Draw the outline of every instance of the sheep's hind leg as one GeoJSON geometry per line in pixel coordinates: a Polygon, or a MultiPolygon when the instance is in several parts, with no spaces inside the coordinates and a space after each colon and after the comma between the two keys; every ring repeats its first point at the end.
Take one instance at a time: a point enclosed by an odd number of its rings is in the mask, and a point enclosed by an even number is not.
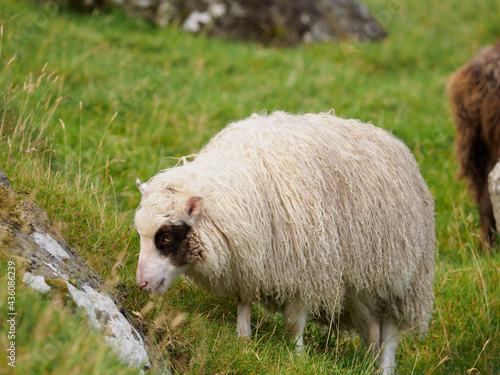
{"type": "Polygon", "coordinates": [[[307,319],[307,312],[301,305],[300,301],[295,301],[286,303],[284,309],[283,314],[283,318],[285,327],[289,333],[291,341],[295,344],[295,351],[299,353],[302,351],[304,344],[303,337],[303,333],[306,325],[307,319]]]}
{"type": "Polygon", "coordinates": [[[365,342],[367,346],[371,351],[373,356],[374,356],[374,359],[378,353],[380,349],[380,331],[381,327],[380,320],[376,319],[369,324],[366,337],[365,342]]]}
{"type": "Polygon", "coordinates": [[[394,319],[387,317],[383,317],[381,323],[381,334],[380,339],[381,349],[379,367],[383,370],[382,374],[385,375],[392,374],[396,367],[396,352],[400,339],[400,335],[398,331],[397,326],[394,319]]]}
{"type": "Polygon", "coordinates": [[[250,338],[251,328],[250,324],[251,314],[251,310],[252,302],[243,302],[238,299],[237,308],[237,333],[238,337],[250,338]]]}

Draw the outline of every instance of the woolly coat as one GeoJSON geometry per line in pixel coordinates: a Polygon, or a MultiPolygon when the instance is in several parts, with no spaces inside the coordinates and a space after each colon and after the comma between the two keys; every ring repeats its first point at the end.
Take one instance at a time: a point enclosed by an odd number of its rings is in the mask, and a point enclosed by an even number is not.
{"type": "Polygon", "coordinates": [[[422,333],[426,331],[433,304],[434,258],[435,237],[434,224],[434,203],[413,156],[404,144],[385,130],[354,120],[346,120],[327,114],[294,116],[279,111],[269,115],[253,115],[249,118],[229,125],[212,139],[191,162],[160,172],[147,183],[150,189],[159,191],[164,198],[143,199],[142,205],[157,205],[160,212],[168,211],[165,202],[180,196],[199,195],[205,198],[200,218],[195,228],[204,251],[204,261],[188,272],[187,276],[216,295],[233,297],[277,308],[287,301],[300,299],[312,316],[326,323],[334,316],[342,317],[346,325],[356,326],[354,309],[368,310],[365,314],[388,315],[401,322],[400,328],[422,333]]]}
{"type": "Polygon", "coordinates": [[[457,131],[456,137],[455,150],[460,167],[458,177],[464,177],[468,180],[473,196],[479,207],[479,217],[481,224],[481,237],[485,244],[489,245],[493,243],[495,238],[492,228],[496,227],[488,186],[488,175],[499,160],[500,156],[500,41],[494,45],[483,48],[468,62],[452,74],[447,85],[447,90],[457,131]]]}

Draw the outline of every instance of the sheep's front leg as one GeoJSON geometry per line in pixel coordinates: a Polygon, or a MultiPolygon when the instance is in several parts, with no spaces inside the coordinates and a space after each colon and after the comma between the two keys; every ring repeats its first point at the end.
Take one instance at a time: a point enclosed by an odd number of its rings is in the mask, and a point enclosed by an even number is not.
{"type": "Polygon", "coordinates": [[[295,343],[295,351],[299,353],[302,351],[304,344],[303,337],[303,333],[306,325],[307,317],[307,312],[301,305],[300,301],[293,301],[295,302],[286,303],[284,308],[283,315],[284,323],[285,327],[290,335],[291,341],[295,343]]]}
{"type": "Polygon", "coordinates": [[[251,311],[252,302],[243,302],[238,299],[237,308],[237,333],[238,337],[250,338],[251,326],[250,327],[251,311]]]}
{"type": "Polygon", "coordinates": [[[400,336],[395,322],[392,318],[386,317],[382,319],[381,326],[381,335],[380,339],[381,345],[381,350],[379,366],[383,371],[383,375],[387,375],[393,373],[396,367],[396,350],[398,346],[400,340],[400,336]]]}

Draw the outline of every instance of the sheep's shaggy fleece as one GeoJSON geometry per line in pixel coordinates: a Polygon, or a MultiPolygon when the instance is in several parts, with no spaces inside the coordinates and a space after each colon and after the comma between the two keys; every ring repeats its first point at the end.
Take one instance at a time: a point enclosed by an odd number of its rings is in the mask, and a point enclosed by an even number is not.
{"type": "Polygon", "coordinates": [[[499,160],[500,156],[500,41],[497,44],[483,48],[468,62],[457,70],[449,79],[447,89],[457,130],[455,150],[460,167],[459,177],[465,177],[468,181],[474,197],[479,207],[479,216],[481,227],[481,238],[484,244],[489,245],[493,243],[495,238],[492,228],[496,227],[492,206],[488,189],[488,175],[499,160]]]}
{"type": "Polygon", "coordinates": [[[433,302],[435,232],[434,227],[434,203],[413,156],[404,144],[385,130],[354,120],[345,120],[330,114],[309,114],[297,116],[275,111],[272,115],[253,115],[249,118],[229,125],[212,139],[191,162],[160,172],[147,183],[148,190],[162,192],[143,197],[140,209],[158,213],[159,220],[168,220],[163,216],[184,197],[196,194],[205,198],[200,218],[195,227],[203,248],[203,260],[188,272],[187,276],[216,295],[236,297],[243,301],[258,302],[268,307],[279,307],[284,302],[300,298],[312,316],[326,323],[334,315],[349,327],[358,327],[364,315],[389,316],[400,321],[399,329],[423,333],[427,330],[433,302]]]}

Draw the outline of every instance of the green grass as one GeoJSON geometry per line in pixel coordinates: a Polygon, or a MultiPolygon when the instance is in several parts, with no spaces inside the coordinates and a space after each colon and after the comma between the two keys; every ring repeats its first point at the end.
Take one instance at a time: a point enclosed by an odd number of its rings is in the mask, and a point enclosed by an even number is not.
{"type": "Polygon", "coordinates": [[[116,284],[121,284],[127,308],[142,315],[138,320],[158,347],[159,354],[169,357],[177,373],[304,374],[326,373],[369,374],[375,370],[357,336],[329,337],[310,324],[306,332],[307,353],[295,356],[279,319],[254,308],[254,338],[248,343],[234,338],[236,302],[211,296],[195,287],[178,281],[164,296],[152,297],[136,290],[134,278],[139,244],[132,226],[133,213],[141,197],[134,184],[137,177],[145,180],[176,162],[166,157],[193,154],[227,123],[260,111],[319,112],[334,108],[338,116],[369,121],[394,133],[410,147],[436,200],[437,224],[436,302],[429,335],[421,341],[405,336],[397,353],[401,374],[500,374],[500,251],[487,254],[479,247],[477,213],[463,182],[453,179],[457,167],[453,153],[454,131],[445,94],[446,78],[485,44],[492,44],[500,37],[499,6],[495,0],[477,2],[416,0],[386,2],[379,0],[365,1],[390,32],[385,42],[325,44],[280,49],[185,34],[173,27],[160,29],[139,20],[127,18],[117,11],[98,15],[79,15],[61,7],[40,7],[32,1],[4,0],[0,4],[1,43],[0,48],[0,169],[8,174],[15,189],[28,191],[45,207],[70,245],[76,248],[99,273],[116,284]]]}

